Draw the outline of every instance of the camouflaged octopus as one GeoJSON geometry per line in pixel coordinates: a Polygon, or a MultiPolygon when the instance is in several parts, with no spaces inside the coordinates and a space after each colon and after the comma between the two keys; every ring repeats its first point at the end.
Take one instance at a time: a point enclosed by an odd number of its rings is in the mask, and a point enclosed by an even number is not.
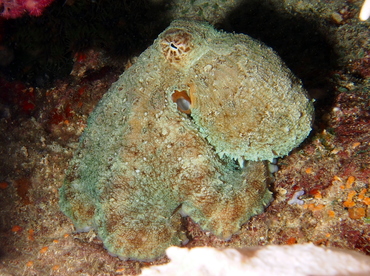
{"type": "Polygon", "coordinates": [[[181,20],[175,20],[119,79],[106,94],[91,115],[60,192],[60,209],[71,219],[78,230],[84,231],[94,228],[109,251],[123,259],[152,260],[164,255],[165,249],[172,245],[178,245],[187,238],[181,229],[181,216],[188,215],[204,230],[209,231],[221,238],[228,239],[252,216],[262,212],[272,199],[271,193],[268,189],[269,177],[266,161],[286,155],[306,138],[312,127],[313,105],[300,83],[272,50],[261,43],[243,34],[231,34],[218,31],[208,24],[181,20]]]}

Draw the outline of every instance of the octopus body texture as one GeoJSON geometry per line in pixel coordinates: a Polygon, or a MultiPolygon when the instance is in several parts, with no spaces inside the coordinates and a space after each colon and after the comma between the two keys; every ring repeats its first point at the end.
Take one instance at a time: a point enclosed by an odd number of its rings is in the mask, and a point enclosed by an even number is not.
{"type": "Polygon", "coordinates": [[[95,229],[108,251],[124,259],[152,260],[164,255],[165,249],[172,245],[178,245],[187,238],[181,229],[181,216],[188,215],[204,229],[224,239],[230,238],[251,216],[261,213],[273,198],[268,189],[269,177],[266,160],[286,155],[306,138],[311,129],[313,106],[302,86],[273,51],[261,43],[245,35],[220,32],[205,23],[177,20],[172,23],[119,79],[106,94],[91,115],[60,191],[60,209],[71,219],[78,230],[95,229]]]}

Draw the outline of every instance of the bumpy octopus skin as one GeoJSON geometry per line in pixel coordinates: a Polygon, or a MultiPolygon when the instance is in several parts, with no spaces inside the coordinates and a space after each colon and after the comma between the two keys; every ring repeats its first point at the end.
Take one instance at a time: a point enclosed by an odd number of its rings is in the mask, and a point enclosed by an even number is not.
{"type": "Polygon", "coordinates": [[[268,189],[269,177],[266,160],[285,155],[304,140],[311,130],[313,107],[301,85],[272,50],[247,36],[223,33],[204,23],[177,20],[172,23],[119,79],[106,94],[91,115],[60,192],[60,208],[72,221],[78,230],[85,231],[94,228],[108,250],[123,259],[152,260],[164,255],[165,249],[172,245],[178,245],[187,238],[181,229],[181,215],[188,215],[204,229],[224,239],[230,238],[251,216],[261,213],[273,198],[268,189]]]}

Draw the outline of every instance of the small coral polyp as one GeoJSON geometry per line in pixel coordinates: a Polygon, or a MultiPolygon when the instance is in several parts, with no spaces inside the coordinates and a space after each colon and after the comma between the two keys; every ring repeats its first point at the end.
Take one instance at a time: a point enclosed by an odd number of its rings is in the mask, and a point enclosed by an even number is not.
{"type": "Polygon", "coordinates": [[[184,59],[184,58],[191,49],[192,48],[191,41],[192,37],[189,33],[179,29],[172,29],[164,35],[162,42],[161,40],[162,51],[167,60],[171,62],[175,63],[179,62],[184,59]]]}
{"type": "Polygon", "coordinates": [[[183,232],[181,215],[187,215],[203,229],[223,239],[230,239],[250,217],[261,213],[273,198],[269,189],[270,177],[267,160],[285,155],[303,141],[310,132],[313,114],[313,106],[301,84],[272,50],[261,43],[245,35],[219,32],[207,23],[178,20],[172,23],[119,79],[104,96],[90,117],[66,176],[64,184],[60,190],[60,208],[73,222],[77,229],[86,229],[94,228],[108,250],[123,259],[151,260],[164,256],[166,248],[172,245],[179,245],[187,239],[183,232]]]}

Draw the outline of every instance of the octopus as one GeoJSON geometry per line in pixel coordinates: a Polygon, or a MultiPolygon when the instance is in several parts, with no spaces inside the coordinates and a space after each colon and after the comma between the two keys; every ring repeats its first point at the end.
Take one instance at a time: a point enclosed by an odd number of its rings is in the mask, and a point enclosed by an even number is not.
{"type": "Polygon", "coordinates": [[[88,119],[88,123],[67,171],[64,183],[60,190],[60,208],[69,217],[78,231],[95,230],[109,252],[123,259],[150,261],[163,256],[168,247],[186,242],[187,237],[182,225],[182,216],[188,216],[203,229],[227,241],[253,216],[262,212],[272,199],[272,193],[268,190],[272,180],[268,168],[269,161],[287,155],[310,134],[314,111],[313,105],[302,85],[273,50],[262,43],[244,34],[235,34],[218,31],[208,24],[194,21],[176,20],[139,56],[135,64],[125,71],[104,96],[88,119]]]}

